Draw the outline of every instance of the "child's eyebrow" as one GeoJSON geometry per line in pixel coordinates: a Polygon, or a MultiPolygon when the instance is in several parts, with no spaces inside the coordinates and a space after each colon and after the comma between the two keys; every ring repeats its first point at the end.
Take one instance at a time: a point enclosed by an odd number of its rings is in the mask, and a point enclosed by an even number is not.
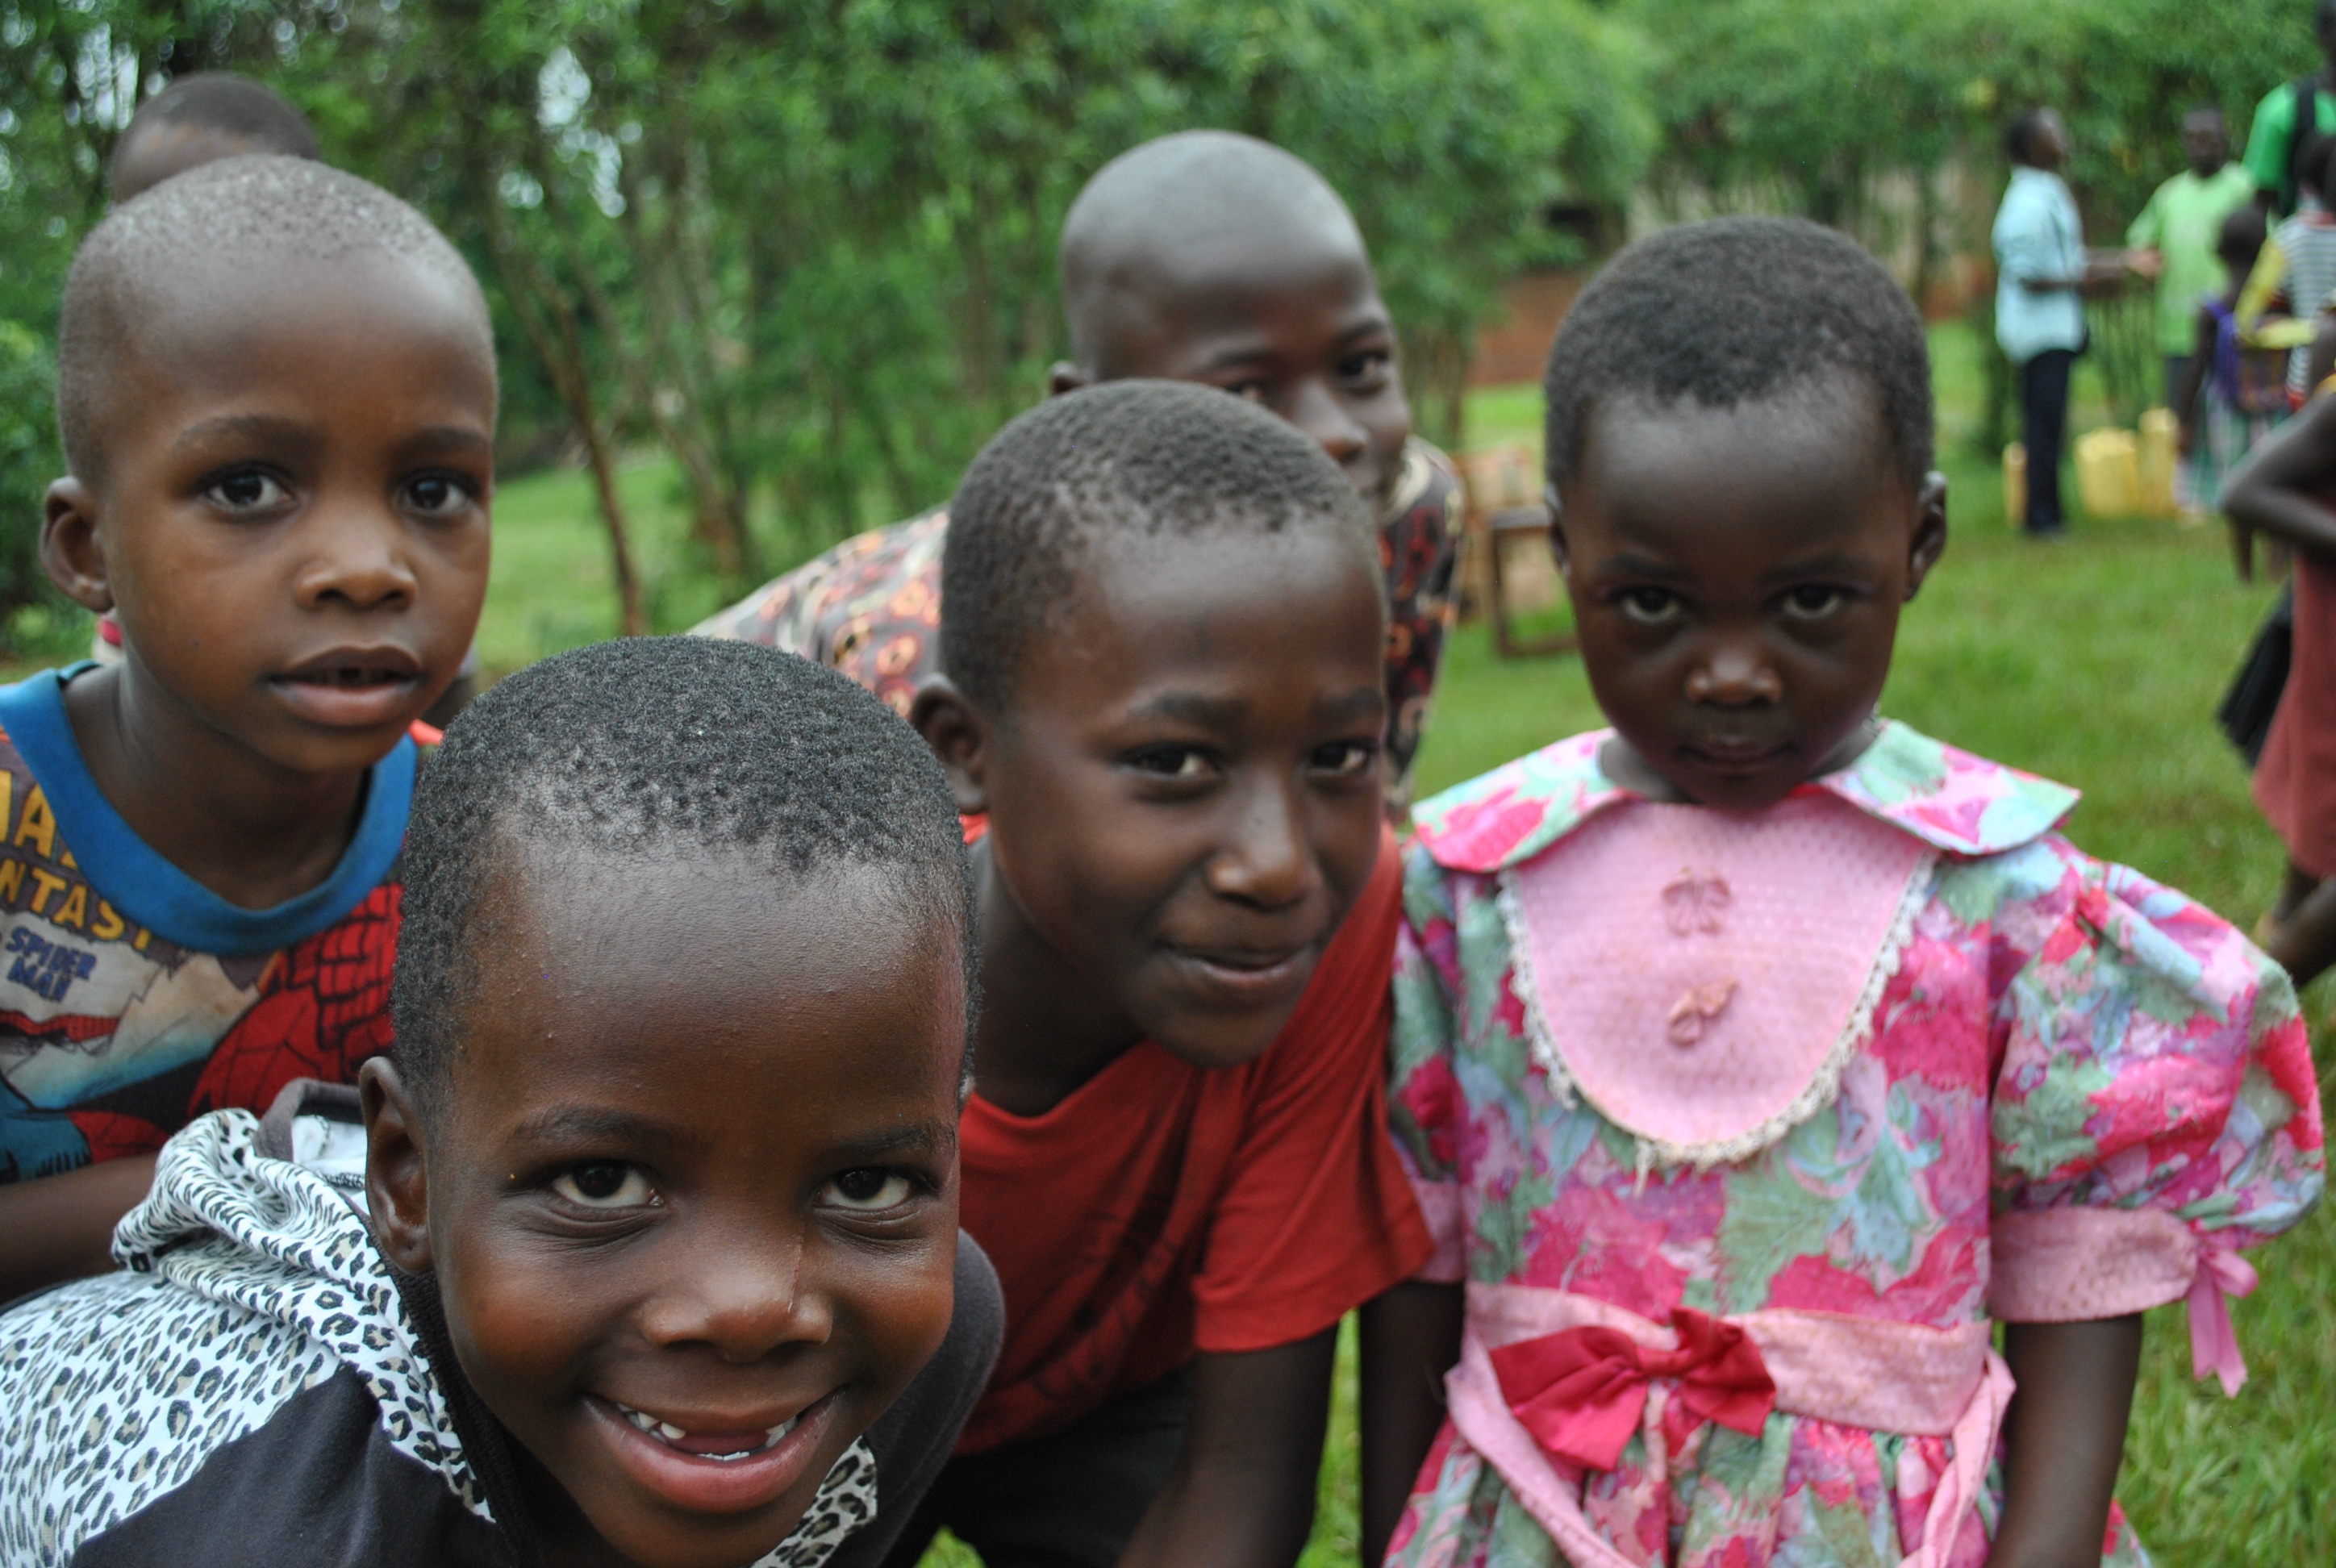
{"type": "Polygon", "coordinates": [[[432,425],[415,432],[400,443],[399,452],[406,458],[427,455],[492,456],[493,442],[484,431],[473,426],[450,425],[432,425]]]}
{"type": "Polygon", "coordinates": [[[1387,705],[1384,688],[1374,687],[1356,689],[1338,696],[1322,697],[1314,704],[1314,713],[1318,719],[1334,725],[1348,723],[1376,723],[1384,717],[1387,705]]]}
{"type": "Polygon", "coordinates": [[[514,1141],[548,1143],[599,1140],[670,1143],[685,1141],[675,1128],[632,1113],[607,1108],[564,1106],[540,1111],[521,1122],[511,1134],[514,1141]]]}
{"type": "Polygon", "coordinates": [[[1872,563],[1859,555],[1844,551],[1835,551],[1801,560],[1789,562],[1764,573],[1761,581],[1776,582],[1815,577],[1837,576],[1862,572],[1870,569],[1872,563]]]}
{"type": "Polygon", "coordinates": [[[1249,712],[1249,704],[1242,698],[1210,696],[1196,693],[1170,692],[1151,698],[1132,708],[1126,716],[1131,720],[1163,719],[1188,724],[1199,727],[1229,728],[1238,724],[1249,712]]]}
{"type": "Polygon", "coordinates": [[[278,415],[258,414],[223,415],[197,423],[181,432],[172,443],[175,452],[223,442],[238,441],[257,443],[283,443],[314,439],[314,428],[304,422],[278,415]]]}
{"type": "Polygon", "coordinates": [[[1599,562],[1597,569],[1601,573],[1682,581],[1693,574],[1652,556],[1626,550],[1607,557],[1599,562]]]}
{"type": "Polygon", "coordinates": [[[944,1154],[955,1146],[959,1137],[953,1125],[927,1119],[881,1134],[840,1140],[833,1148],[834,1158],[871,1162],[906,1153],[930,1154],[944,1154]]]}

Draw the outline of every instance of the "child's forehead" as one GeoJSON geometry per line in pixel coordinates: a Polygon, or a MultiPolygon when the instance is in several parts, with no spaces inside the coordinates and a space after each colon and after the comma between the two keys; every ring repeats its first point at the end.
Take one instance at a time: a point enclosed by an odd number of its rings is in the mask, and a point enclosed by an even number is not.
{"type": "Polygon", "coordinates": [[[1340,213],[1309,221],[1290,214],[1279,221],[1213,228],[1197,227],[1160,233],[1144,243],[1131,245],[1096,269],[1096,285],[1074,293],[1072,308],[1099,327],[1136,320],[1166,321],[1195,327],[1237,326],[1248,318],[1309,307],[1323,312],[1346,311],[1376,291],[1367,251],[1353,226],[1340,213]]]}
{"type": "Polygon", "coordinates": [[[1610,525],[1700,548],[1725,542],[1732,555],[1761,541],[1780,550],[1796,550],[1815,533],[1838,534],[1844,521],[1897,527],[1898,502],[1913,495],[1920,482],[1903,473],[1885,419],[1855,380],[1808,384],[1728,405],[1706,404],[1688,396],[1665,403],[1630,394],[1595,406],[1573,503],[1593,493],[1599,503],[1588,512],[1570,503],[1569,520],[1602,519],[1610,525]]]}
{"type": "MultiPolygon", "coordinates": [[[[1181,625],[1229,627],[1249,620],[1275,618],[1291,604],[1319,605],[1350,593],[1358,602],[1377,593],[1376,554],[1361,530],[1332,517],[1301,517],[1270,530],[1261,519],[1219,516],[1153,530],[1095,528],[1066,560],[1069,570],[1064,606],[1071,619],[1115,628],[1151,618],[1181,625]]],[[[1080,657],[1075,638],[1064,643],[1065,651],[1080,657]]]]}
{"type": "MultiPolygon", "coordinates": [[[[132,412],[142,398],[175,394],[190,376],[248,379],[267,360],[263,348],[289,339],[316,341],[321,353],[327,336],[361,336],[370,347],[452,350],[469,366],[468,377],[492,400],[495,374],[492,331],[462,282],[423,258],[379,250],[326,257],[287,251],[196,258],[177,266],[150,265],[125,280],[109,397],[120,412],[132,412]]],[[[333,361],[306,363],[304,374],[332,374],[333,361]]]]}

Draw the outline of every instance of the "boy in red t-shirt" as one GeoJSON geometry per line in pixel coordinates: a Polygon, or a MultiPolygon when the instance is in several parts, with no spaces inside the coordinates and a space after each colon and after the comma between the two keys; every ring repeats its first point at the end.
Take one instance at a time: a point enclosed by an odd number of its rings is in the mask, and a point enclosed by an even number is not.
{"type": "Polygon", "coordinates": [[[69,474],[49,487],[41,549],[51,579],[85,609],[118,613],[130,636],[122,663],[38,673],[0,693],[0,1299],[107,1268],[114,1223],[148,1193],[161,1144],[194,1116],[226,1106],[261,1111],[291,1079],[353,1079],[362,1061],[389,1047],[388,982],[401,899],[396,872],[416,765],[414,724],[454,677],[475,627],[487,581],[497,377],[487,308],[465,262],[422,215],[365,181],[307,160],[230,158],[176,176],[114,213],[82,245],[66,287],[61,327],[59,416],[69,474]]]}
{"type": "Polygon", "coordinates": [[[1007,1340],[988,1392],[896,1563],[946,1524],[991,1564],[1290,1564],[1309,1531],[1338,1320],[1425,1259],[1428,1240],[1385,1132],[1382,1064],[1397,885],[1381,810],[1383,594],[1368,507],[1321,448],[1261,408],[1190,384],[1124,380],[1064,395],[1012,423],[977,459],[957,496],[943,564],[942,674],[920,687],[911,716],[950,774],[960,811],[987,823],[978,849],[983,1000],[973,1096],[962,1121],[963,1222],[997,1263],[1007,1301],[1007,1340]]]}

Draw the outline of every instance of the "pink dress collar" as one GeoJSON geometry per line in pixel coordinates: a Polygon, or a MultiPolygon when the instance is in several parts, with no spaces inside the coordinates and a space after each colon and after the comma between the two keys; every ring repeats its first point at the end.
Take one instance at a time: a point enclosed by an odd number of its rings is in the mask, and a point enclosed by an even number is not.
{"type": "MultiPolygon", "coordinates": [[[[1897,721],[1888,721],[1873,745],[1850,766],[1806,784],[1797,794],[1827,793],[1945,853],[1970,856],[2003,852],[2032,842],[2059,826],[2079,800],[2078,791],[1938,742],[1897,721]]],[[[1605,776],[1597,765],[1598,750],[1613,731],[1599,729],[1556,743],[1421,803],[1413,813],[1417,840],[1437,864],[1453,871],[1488,873],[1520,864],[1570,834],[1604,808],[1640,797],[1605,776]]]]}

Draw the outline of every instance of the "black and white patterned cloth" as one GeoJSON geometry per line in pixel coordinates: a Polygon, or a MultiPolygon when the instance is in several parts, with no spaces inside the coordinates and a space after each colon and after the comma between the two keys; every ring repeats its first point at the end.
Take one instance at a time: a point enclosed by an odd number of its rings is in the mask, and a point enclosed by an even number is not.
{"type": "MultiPolygon", "coordinates": [[[[447,1349],[433,1283],[394,1274],[374,1243],[366,1218],[323,1174],[262,1152],[259,1122],[241,1110],[200,1117],[165,1145],[151,1195],[117,1230],[114,1251],[126,1270],[35,1295],[0,1316],[0,1568],[124,1563],[283,1565],[335,1563],[531,1564],[539,1554],[512,1474],[509,1437],[475,1400],[447,1349]]],[[[881,1546],[869,1527],[879,1515],[879,1450],[884,1450],[883,1510],[904,1523],[984,1383],[997,1344],[995,1280],[977,1251],[959,1261],[959,1329],[900,1404],[832,1466],[800,1526],[753,1568],[843,1568],[881,1546]]]]}

